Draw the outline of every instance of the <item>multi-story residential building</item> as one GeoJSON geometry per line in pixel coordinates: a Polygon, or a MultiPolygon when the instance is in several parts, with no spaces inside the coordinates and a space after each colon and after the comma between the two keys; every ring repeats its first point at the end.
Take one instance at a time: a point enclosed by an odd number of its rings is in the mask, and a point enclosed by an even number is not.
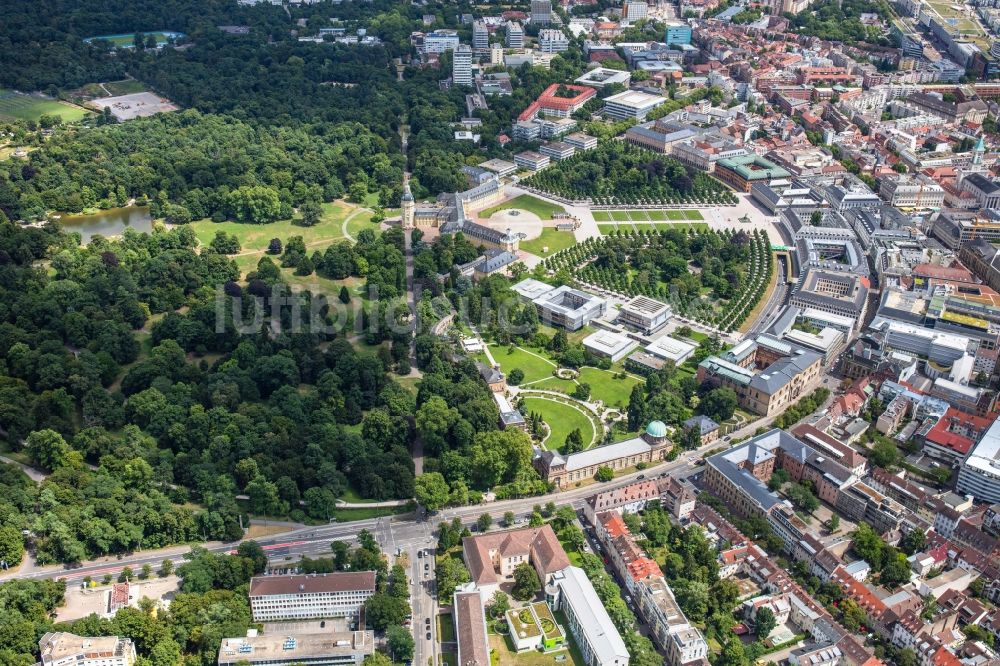
{"type": "Polygon", "coordinates": [[[530,13],[530,19],[532,24],[541,25],[547,25],[551,23],[552,15],[552,7],[551,0],[531,0],[530,13]]]}
{"type": "Polygon", "coordinates": [[[879,194],[888,204],[899,208],[916,209],[935,209],[943,206],[945,192],[943,188],[931,179],[921,175],[916,175],[911,177],[883,177],[879,189],[879,194]]]}
{"type": "Polygon", "coordinates": [[[216,662],[220,666],[235,666],[239,664],[249,664],[253,666],[295,666],[299,664],[306,666],[358,666],[375,651],[374,631],[331,631],[320,633],[295,633],[291,636],[288,632],[222,639],[216,662]]]}
{"type": "Polygon", "coordinates": [[[489,49],[489,30],[485,22],[478,20],[473,23],[472,44],[473,48],[477,51],[485,51],[489,49]]]}
{"type": "Polygon", "coordinates": [[[716,161],[715,174],[717,178],[739,192],[749,192],[752,186],[759,183],[770,184],[776,180],[782,180],[791,177],[790,172],[774,163],[758,155],[745,155],[716,161]]]}
{"type": "Polygon", "coordinates": [[[520,49],[524,47],[524,31],[522,27],[518,22],[511,21],[506,23],[505,34],[505,47],[513,49],[520,49]]]}
{"type": "Polygon", "coordinates": [[[341,572],[322,574],[254,577],[250,583],[249,598],[254,622],[268,622],[342,617],[356,617],[364,603],[375,591],[375,572],[371,571],[341,572]]]}
{"type": "Polygon", "coordinates": [[[603,111],[605,115],[618,120],[631,119],[642,121],[655,108],[665,102],[667,98],[638,91],[630,90],[605,98],[603,111]]]}
{"type": "Polygon", "coordinates": [[[439,29],[424,35],[423,40],[423,52],[429,54],[439,54],[457,48],[460,42],[457,32],[453,30],[439,29]]]}
{"type": "Polygon", "coordinates": [[[98,637],[85,637],[66,632],[47,632],[39,639],[40,666],[133,666],[136,661],[136,651],[131,639],[114,636],[98,637]]]}
{"type": "Polygon", "coordinates": [[[769,336],[759,336],[756,341],[748,338],[720,356],[710,356],[699,364],[697,377],[700,383],[731,388],[736,392],[741,407],[757,414],[768,416],[778,413],[807,392],[819,377],[823,356],[814,352],[798,348],[769,336]]]}
{"type": "Polygon", "coordinates": [[[453,61],[452,78],[454,85],[471,86],[473,83],[472,64],[473,58],[473,52],[471,46],[460,44],[453,51],[453,61]]]}
{"type": "Polygon", "coordinates": [[[561,30],[555,29],[544,29],[539,32],[538,43],[539,50],[543,53],[561,53],[565,51],[569,48],[569,40],[561,30]]]}

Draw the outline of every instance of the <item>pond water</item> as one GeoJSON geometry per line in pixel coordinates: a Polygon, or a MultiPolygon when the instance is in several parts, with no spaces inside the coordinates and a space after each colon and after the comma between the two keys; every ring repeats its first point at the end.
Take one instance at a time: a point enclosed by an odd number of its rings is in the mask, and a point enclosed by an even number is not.
{"type": "Polygon", "coordinates": [[[115,208],[99,211],[93,214],[79,215],[69,215],[63,214],[59,220],[60,225],[66,232],[77,232],[81,234],[83,245],[88,244],[93,236],[98,234],[107,237],[119,236],[128,226],[139,232],[151,233],[153,226],[153,221],[149,213],[149,207],[132,206],[123,208],[115,208]]]}

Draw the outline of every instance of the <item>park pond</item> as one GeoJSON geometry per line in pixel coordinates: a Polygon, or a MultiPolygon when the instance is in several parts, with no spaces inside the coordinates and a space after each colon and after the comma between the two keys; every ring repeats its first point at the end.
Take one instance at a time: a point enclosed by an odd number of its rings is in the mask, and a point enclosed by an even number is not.
{"type": "Polygon", "coordinates": [[[113,237],[121,235],[126,228],[130,227],[139,232],[151,232],[154,225],[147,206],[131,206],[122,208],[115,208],[99,211],[91,214],[73,215],[62,214],[59,220],[60,226],[67,232],[75,232],[80,233],[83,245],[88,244],[93,236],[100,235],[107,237],[113,237]]]}

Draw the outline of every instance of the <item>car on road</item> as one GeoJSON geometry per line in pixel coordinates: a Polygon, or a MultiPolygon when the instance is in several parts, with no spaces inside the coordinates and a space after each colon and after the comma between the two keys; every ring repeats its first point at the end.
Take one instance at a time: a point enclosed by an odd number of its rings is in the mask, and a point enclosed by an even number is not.
{"type": "Polygon", "coordinates": [[[429,627],[431,623],[431,621],[430,617],[426,617],[428,618],[425,618],[425,625],[429,627]]]}
{"type": "Polygon", "coordinates": [[[423,558],[424,556],[424,552],[422,549],[418,551],[418,558],[423,558]]]}
{"type": "Polygon", "coordinates": [[[426,640],[430,641],[432,637],[430,632],[427,632],[426,635],[426,640]]]}
{"type": "Polygon", "coordinates": [[[636,480],[641,480],[645,479],[645,475],[643,474],[641,474],[636,477],[636,480]]]}
{"type": "Polygon", "coordinates": [[[427,571],[429,570],[429,563],[425,562],[424,566],[424,570],[427,571]]]}

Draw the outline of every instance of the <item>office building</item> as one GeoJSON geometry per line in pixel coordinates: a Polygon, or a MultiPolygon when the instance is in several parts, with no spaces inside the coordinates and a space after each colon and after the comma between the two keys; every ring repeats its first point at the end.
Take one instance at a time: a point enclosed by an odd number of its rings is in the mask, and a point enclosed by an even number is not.
{"type": "Polygon", "coordinates": [[[605,68],[601,67],[597,67],[589,70],[575,80],[575,83],[600,89],[609,86],[617,84],[628,87],[631,79],[631,72],[605,68]]]}
{"type": "Polygon", "coordinates": [[[972,495],[978,502],[993,503],[1000,502],[1000,419],[994,421],[977,445],[970,452],[959,469],[957,488],[958,493],[972,495]]]}
{"type": "Polygon", "coordinates": [[[552,84],[542,92],[542,94],[519,114],[518,121],[529,121],[535,119],[540,115],[545,116],[553,116],[561,118],[568,118],[575,112],[580,109],[591,99],[597,95],[597,91],[592,87],[573,85],[552,84]]]}
{"type": "Polygon", "coordinates": [[[710,356],[699,364],[697,376],[699,383],[731,388],[736,392],[740,406],[756,414],[767,416],[779,413],[810,390],[818,377],[822,366],[823,356],[812,351],[802,349],[767,335],[761,335],[756,340],[746,339],[719,356],[710,356]]]}
{"type": "Polygon", "coordinates": [[[676,366],[683,364],[688,358],[692,356],[697,347],[695,344],[664,335],[645,347],[647,352],[663,359],[673,361],[676,366]]]}
{"type": "Polygon", "coordinates": [[[921,175],[917,175],[910,177],[882,177],[879,190],[879,194],[889,205],[900,208],[919,209],[935,209],[944,206],[944,189],[928,177],[921,175]]]}
{"type": "Polygon", "coordinates": [[[850,273],[843,273],[811,268],[807,268],[806,272],[797,285],[789,303],[804,310],[811,309],[853,319],[858,326],[863,321],[867,309],[870,281],[862,275],[850,273]]]}
{"type": "Polygon", "coordinates": [[[566,136],[563,140],[570,145],[575,147],[578,151],[595,149],[598,144],[598,138],[579,132],[575,132],[566,136]]]}
{"type": "Polygon", "coordinates": [[[374,631],[356,631],[342,632],[328,631],[312,633],[280,633],[259,635],[253,630],[247,637],[223,639],[218,653],[217,666],[235,666],[240,663],[255,666],[356,666],[375,651],[374,631]]]}
{"type": "Polygon", "coordinates": [[[567,143],[559,141],[554,141],[543,144],[539,149],[539,153],[547,156],[558,161],[567,159],[575,154],[575,147],[567,143]]]}
{"type": "Polygon", "coordinates": [[[473,82],[472,67],[473,53],[472,48],[467,45],[461,44],[453,50],[453,59],[452,78],[454,85],[471,86],[473,82]]]}
{"type": "Polygon", "coordinates": [[[890,321],[885,327],[885,348],[910,353],[930,361],[940,368],[949,368],[966,354],[970,344],[969,338],[933,330],[899,321],[890,321]]]}
{"type": "Polygon", "coordinates": [[[249,594],[251,611],[255,622],[267,622],[345,617],[356,617],[364,603],[375,591],[375,571],[359,571],[321,574],[255,577],[251,580],[249,594]]]}
{"type": "Polygon", "coordinates": [[[612,362],[616,362],[633,350],[639,344],[627,336],[610,331],[600,330],[582,339],[583,348],[598,357],[609,358],[612,362]]]}
{"type": "Polygon", "coordinates": [[[697,135],[689,126],[660,119],[655,121],[634,125],[626,131],[624,140],[628,143],[657,152],[665,154],[671,154],[682,145],[697,135]]]}
{"type": "Polygon", "coordinates": [[[485,51],[489,49],[489,30],[485,22],[477,20],[473,23],[472,46],[476,51],[485,51]]]}
{"type": "Polygon", "coordinates": [[[507,48],[516,49],[520,49],[524,47],[524,32],[522,26],[517,22],[511,21],[506,23],[505,45],[507,48]]]}
{"type": "Polygon", "coordinates": [[[642,92],[630,90],[605,98],[603,112],[606,115],[617,120],[633,119],[639,121],[644,120],[649,113],[655,108],[667,100],[663,97],[642,92]]]}
{"type": "Polygon", "coordinates": [[[519,167],[528,169],[532,171],[539,171],[549,166],[551,160],[549,156],[543,155],[535,151],[524,151],[514,156],[514,163],[519,167]]]}
{"type": "Polygon", "coordinates": [[[540,318],[544,323],[565,328],[571,331],[578,330],[606,312],[607,304],[603,298],[563,285],[557,288],[551,288],[533,300],[540,318]]]}
{"type": "MultiPolygon", "coordinates": [[[[944,210],[939,213],[931,228],[931,235],[938,239],[947,248],[953,250],[959,250],[973,240],[983,240],[993,243],[1000,243],[1000,215],[988,207],[976,212],[961,210],[944,210]]],[[[996,192],[1000,198],[1000,186],[996,192]]]]}
{"type": "Polygon", "coordinates": [[[554,575],[552,584],[544,589],[548,601],[555,610],[563,610],[571,631],[583,656],[584,662],[591,666],[628,666],[629,654],[623,640],[588,578],[581,568],[569,566],[554,575]]]}
{"type": "Polygon", "coordinates": [[[136,659],[136,651],[131,639],[114,636],[100,637],[85,637],[66,632],[47,632],[39,639],[40,666],[134,666],[136,659]]]}
{"type": "Polygon", "coordinates": [[[551,54],[565,52],[569,47],[569,40],[561,30],[555,29],[544,29],[540,31],[538,39],[538,47],[541,52],[551,54]]]}
{"type": "Polygon", "coordinates": [[[791,177],[790,172],[767,159],[757,155],[745,155],[720,160],[716,162],[715,173],[717,178],[737,191],[750,192],[751,186],[761,183],[768,185],[777,180],[784,180],[791,177]]]}
{"type": "Polygon", "coordinates": [[[457,32],[453,30],[439,29],[424,35],[423,40],[423,52],[429,54],[439,54],[457,48],[460,42],[457,32]]]}
{"type": "Polygon", "coordinates": [[[624,24],[630,24],[642,19],[646,19],[648,15],[649,5],[643,0],[626,0],[623,6],[622,13],[622,19],[624,24]]]}
{"type": "Polygon", "coordinates": [[[673,24],[668,22],[665,32],[664,42],[668,46],[676,44],[691,44],[692,32],[691,26],[683,23],[673,24]]]}
{"type": "Polygon", "coordinates": [[[530,19],[532,24],[541,25],[547,25],[551,23],[552,11],[552,7],[551,0],[531,0],[530,7],[530,19]]]}
{"type": "Polygon", "coordinates": [[[669,305],[646,296],[639,295],[633,298],[624,304],[619,311],[618,323],[637,329],[647,335],[657,330],[667,323],[672,316],[672,311],[669,305]]]}

